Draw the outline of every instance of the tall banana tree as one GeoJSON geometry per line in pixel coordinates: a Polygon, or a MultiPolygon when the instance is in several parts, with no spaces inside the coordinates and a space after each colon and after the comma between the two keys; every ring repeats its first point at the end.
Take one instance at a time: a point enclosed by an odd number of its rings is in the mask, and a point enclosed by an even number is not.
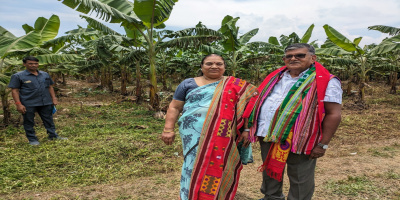
{"type": "Polygon", "coordinates": [[[371,71],[374,66],[368,61],[371,57],[370,52],[365,50],[369,47],[366,46],[365,49],[361,48],[359,45],[362,39],[362,37],[355,38],[352,42],[332,27],[326,24],[323,27],[328,38],[331,41],[339,47],[344,50],[351,53],[354,59],[357,59],[359,64],[359,70],[358,76],[360,81],[359,84],[359,98],[360,96],[359,102],[361,105],[365,105],[365,87],[366,77],[367,73],[371,71]]]}
{"type": "Polygon", "coordinates": [[[221,27],[218,31],[220,38],[217,42],[210,45],[205,45],[201,46],[200,50],[207,53],[215,53],[219,54],[226,55],[229,59],[231,75],[235,76],[239,69],[239,65],[249,59],[257,59],[250,55],[249,50],[250,41],[258,32],[258,28],[253,29],[244,34],[239,37],[239,28],[236,24],[240,17],[233,18],[230,14],[224,17],[221,23],[221,27]]]}
{"type": "MultiPolygon", "coordinates": [[[[156,60],[156,55],[161,48],[158,47],[162,46],[166,47],[168,46],[163,44],[163,40],[168,37],[173,37],[170,35],[163,35],[162,37],[158,37],[156,29],[161,29],[165,28],[164,22],[167,21],[177,0],[137,0],[133,1],[125,0],[63,0],[62,3],[80,12],[87,14],[93,12],[97,14],[97,17],[107,22],[114,23],[118,23],[126,29],[130,30],[132,34],[137,34],[143,37],[144,41],[140,47],[145,49],[149,59],[149,77],[151,86],[150,89],[150,103],[154,109],[159,109],[159,100],[157,96],[156,60]]],[[[188,40],[181,40],[181,45],[187,45],[188,40]]]]}
{"type": "Polygon", "coordinates": [[[133,2],[126,0],[64,0],[62,3],[85,14],[92,12],[97,13],[97,17],[111,23],[118,23],[128,29],[136,31],[143,36],[146,41],[146,46],[143,46],[147,51],[150,63],[150,74],[149,78],[152,86],[150,90],[150,102],[153,107],[158,108],[159,104],[158,99],[156,95],[157,91],[157,85],[155,61],[156,47],[157,43],[153,42],[153,35],[156,27],[159,28],[165,27],[164,22],[168,19],[177,0],[137,0],[133,2]]]}
{"type": "Polygon", "coordinates": [[[397,87],[396,89],[398,78],[397,80],[398,72],[400,72],[400,35],[396,35],[396,36],[383,40],[381,43],[371,50],[371,54],[374,55],[380,55],[384,57],[384,58],[388,58],[389,62],[390,65],[384,65],[384,66],[390,73],[389,80],[390,78],[391,87],[389,93],[395,94],[397,91],[397,87]]]}
{"type": "Polygon", "coordinates": [[[355,79],[356,74],[359,70],[358,69],[358,64],[353,57],[351,52],[346,51],[341,48],[328,39],[322,44],[320,48],[316,48],[316,55],[318,55],[318,62],[322,63],[324,66],[333,68],[334,69],[338,69],[343,73],[337,74],[342,80],[348,80],[346,93],[349,97],[352,93],[353,82],[357,79],[355,79]]]}

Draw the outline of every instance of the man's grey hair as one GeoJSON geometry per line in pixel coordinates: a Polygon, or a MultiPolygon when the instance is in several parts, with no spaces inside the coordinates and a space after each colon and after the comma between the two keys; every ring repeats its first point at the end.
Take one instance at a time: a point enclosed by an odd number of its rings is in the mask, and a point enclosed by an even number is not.
{"type": "Polygon", "coordinates": [[[312,55],[315,55],[315,48],[311,45],[304,43],[296,43],[289,45],[285,48],[284,53],[285,51],[285,55],[287,51],[294,50],[302,48],[307,48],[309,53],[312,55]]]}

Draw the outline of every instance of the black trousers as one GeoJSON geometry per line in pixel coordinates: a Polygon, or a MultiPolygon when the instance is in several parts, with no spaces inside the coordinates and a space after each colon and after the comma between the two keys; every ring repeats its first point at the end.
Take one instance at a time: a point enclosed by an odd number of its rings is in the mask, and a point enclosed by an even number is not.
{"type": "Polygon", "coordinates": [[[25,130],[26,136],[30,142],[33,141],[37,141],[38,139],[36,136],[34,128],[35,122],[34,123],[35,112],[38,112],[39,116],[40,116],[47,131],[48,136],[50,139],[58,137],[58,136],[55,130],[55,127],[53,119],[53,112],[52,114],[53,106],[51,105],[46,105],[44,106],[38,106],[30,107],[26,106],[26,112],[23,116],[23,121],[24,119],[23,125],[25,130]]]}

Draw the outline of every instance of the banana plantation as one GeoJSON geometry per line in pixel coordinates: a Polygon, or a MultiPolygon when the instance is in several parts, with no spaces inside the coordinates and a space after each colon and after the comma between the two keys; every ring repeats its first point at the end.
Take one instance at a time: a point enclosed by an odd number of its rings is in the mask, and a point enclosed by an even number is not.
{"type": "Polygon", "coordinates": [[[10,80],[11,75],[24,69],[21,59],[29,55],[37,57],[40,61],[40,69],[49,72],[58,84],[67,84],[69,78],[98,82],[102,89],[125,96],[130,95],[135,96],[137,104],[148,103],[151,110],[157,111],[161,109],[160,94],[164,91],[173,91],[173,87],[186,78],[197,76],[201,59],[205,55],[212,53],[223,55],[227,62],[226,75],[236,76],[258,85],[268,73],[284,65],[282,58],[286,46],[293,43],[309,43],[315,47],[318,61],[339,77],[342,81],[346,81],[345,94],[355,96],[354,103],[365,109],[365,88],[369,81],[384,80],[390,87],[389,93],[396,94],[400,67],[400,28],[373,24],[365,29],[386,33],[387,37],[380,43],[360,46],[361,38],[347,38],[333,27],[327,24],[323,26],[326,34],[326,41],[310,41],[315,24],[311,24],[303,35],[294,32],[289,35],[265,38],[265,41],[251,41],[260,29],[256,27],[242,35],[237,24],[239,18],[227,15],[221,22],[221,27],[217,30],[211,29],[201,22],[194,22],[194,26],[181,30],[169,30],[165,24],[178,0],[143,0],[139,1],[117,0],[64,0],[59,2],[86,15],[79,16],[87,22],[87,26],[68,31],[63,36],[59,36],[60,20],[57,15],[38,18],[35,23],[22,25],[25,35],[18,37],[0,25],[0,90],[4,125],[10,122],[10,90],[7,86],[10,80]],[[112,23],[122,26],[125,32],[118,32],[106,25],[112,23]],[[114,88],[116,81],[121,88],[114,88]]]}

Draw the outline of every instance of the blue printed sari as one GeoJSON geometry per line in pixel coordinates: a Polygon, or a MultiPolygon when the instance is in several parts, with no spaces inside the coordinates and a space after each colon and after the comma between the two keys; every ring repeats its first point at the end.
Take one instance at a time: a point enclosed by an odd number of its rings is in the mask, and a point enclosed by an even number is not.
{"type": "Polygon", "coordinates": [[[205,119],[207,113],[215,90],[219,82],[219,81],[207,85],[201,86],[195,89],[188,93],[185,99],[185,103],[183,108],[182,115],[178,121],[180,136],[182,140],[183,148],[184,162],[182,168],[181,180],[180,185],[180,196],[181,200],[188,200],[189,189],[194,162],[195,162],[198,145],[199,140],[205,119]]]}

